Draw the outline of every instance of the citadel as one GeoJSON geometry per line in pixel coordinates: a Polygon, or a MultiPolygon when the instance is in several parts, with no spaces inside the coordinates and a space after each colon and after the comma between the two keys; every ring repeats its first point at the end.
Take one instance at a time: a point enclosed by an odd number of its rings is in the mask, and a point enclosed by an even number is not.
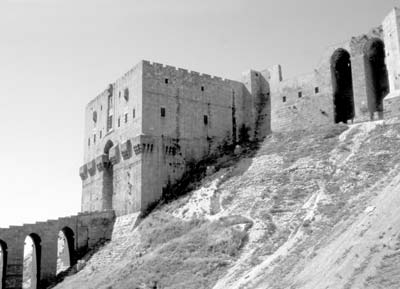
{"type": "Polygon", "coordinates": [[[244,140],[259,141],[272,132],[309,129],[328,126],[335,123],[353,123],[391,118],[400,115],[400,9],[394,8],[379,26],[366,33],[329,47],[324,53],[321,61],[311,73],[290,79],[284,79],[282,69],[279,65],[260,71],[250,70],[243,73],[241,82],[143,60],[120,78],[111,84],[87,105],[85,112],[84,159],[79,171],[82,182],[82,213],[69,217],[0,229],[0,243],[2,255],[1,278],[0,288],[22,289],[24,239],[30,235],[34,243],[34,262],[35,274],[31,288],[44,288],[56,277],[58,231],[63,231],[68,241],[70,253],[68,262],[72,266],[84,254],[102,241],[110,239],[116,217],[136,212],[143,212],[162,198],[164,193],[177,183],[188,170],[188,166],[216,153],[225,145],[234,145],[244,140]]]}

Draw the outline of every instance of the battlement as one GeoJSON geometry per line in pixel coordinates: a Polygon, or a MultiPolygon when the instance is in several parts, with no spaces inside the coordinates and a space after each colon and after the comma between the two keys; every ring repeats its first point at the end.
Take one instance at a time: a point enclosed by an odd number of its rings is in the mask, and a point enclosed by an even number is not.
{"type": "Polygon", "coordinates": [[[181,77],[200,77],[205,80],[226,81],[228,82],[233,80],[228,79],[217,76],[212,75],[182,68],[150,61],[146,60],[142,60],[142,63],[151,67],[157,70],[163,71],[164,70],[170,72],[175,72],[181,77]]]}

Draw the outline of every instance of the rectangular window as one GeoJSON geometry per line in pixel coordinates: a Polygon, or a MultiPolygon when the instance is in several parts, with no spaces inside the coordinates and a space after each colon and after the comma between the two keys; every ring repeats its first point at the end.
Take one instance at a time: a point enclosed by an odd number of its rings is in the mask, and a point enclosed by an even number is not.
{"type": "Polygon", "coordinates": [[[96,134],[94,134],[93,137],[93,142],[95,145],[96,141],[96,134]]]}
{"type": "Polygon", "coordinates": [[[204,91],[204,86],[201,86],[201,91],[204,91]]]}
{"type": "Polygon", "coordinates": [[[124,120],[126,124],[128,121],[128,113],[125,113],[124,116],[124,120]]]}
{"type": "Polygon", "coordinates": [[[102,131],[101,129],[99,134],[100,140],[102,137],[102,131]]]}
{"type": "Polygon", "coordinates": [[[283,96],[282,99],[283,102],[286,102],[286,96],[283,96]]]}
{"type": "Polygon", "coordinates": [[[113,104],[112,95],[110,95],[108,96],[107,117],[107,131],[108,131],[112,130],[113,124],[113,116],[112,118],[113,112],[113,104]]]}
{"type": "Polygon", "coordinates": [[[161,112],[161,117],[165,117],[166,113],[166,112],[164,107],[161,107],[160,114],[161,112]]]}
{"type": "Polygon", "coordinates": [[[109,115],[107,119],[107,131],[110,131],[112,129],[113,117],[112,115],[109,115]]]}
{"type": "Polygon", "coordinates": [[[120,127],[120,116],[118,119],[118,127],[120,127]]]}
{"type": "Polygon", "coordinates": [[[90,138],[88,138],[88,145],[90,148],[90,138]]]}
{"type": "Polygon", "coordinates": [[[319,87],[315,87],[315,94],[318,94],[319,92],[319,87]]]}
{"type": "Polygon", "coordinates": [[[168,84],[169,82],[168,78],[165,78],[165,84],[168,84]]]}
{"type": "Polygon", "coordinates": [[[302,91],[298,92],[298,97],[301,98],[302,96],[302,92],[300,92],[302,91]]]}
{"type": "Polygon", "coordinates": [[[208,116],[206,115],[204,115],[203,120],[205,125],[209,124],[208,123],[208,116]]]}
{"type": "Polygon", "coordinates": [[[133,109],[132,114],[133,118],[135,118],[135,109],[133,109]]]}

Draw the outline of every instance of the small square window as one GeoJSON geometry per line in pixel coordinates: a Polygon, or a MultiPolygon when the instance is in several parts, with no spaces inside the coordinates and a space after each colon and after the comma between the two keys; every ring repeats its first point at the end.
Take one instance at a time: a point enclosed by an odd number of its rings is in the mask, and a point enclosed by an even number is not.
{"type": "Polygon", "coordinates": [[[258,73],[255,73],[255,76],[258,77],[259,76],[258,73]]]}
{"type": "Polygon", "coordinates": [[[129,90],[130,89],[126,88],[124,90],[124,98],[127,102],[129,99],[129,90]]]}
{"type": "Polygon", "coordinates": [[[201,91],[204,91],[204,86],[201,86],[201,91]]]}
{"type": "Polygon", "coordinates": [[[132,114],[133,118],[135,118],[135,109],[133,109],[132,114]]]}
{"type": "Polygon", "coordinates": [[[286,102],[286,96],[283,96],[282,99],[283,102],[286,102]]]}
{"type": "Polygon", "coordinates": [[[315,87],[315,94],[318,94],[319,92],[319,87],[315,87]]]}
{"type": "Polygon", "coordinates": [[[301,98],[302,96],[302,92],[300,92],[302,91],[298,92],[298,97],[301,98]]]}
{"type": "Polygon", "coordinates": [[[206,115],[204,115],[203,120],[205,125],[209,124],[208,123],[208,116],[206,115]]]}
{"type": "Polygon", "coordinates": [[[169,79],[167,78],[165,78],[165,84],[168,84],[169,83],[169,79]]]}
{"type": "Polygon", "coordinates": [[[166,113],[165,108],[163,107],[161,107],[161,112],[160,110],[161,116],[161,117],[165,117],[166,113]]]}
{"type": "Polygon", "coordinates": [[[125,113],[124,116],[124,120],[126,124],[128,121],[128,113],[125,113]]]}
{"type": "Polygon", "coordinates": [[[120,127],[120,116],[118,119],[118,127],[120,127]]]}

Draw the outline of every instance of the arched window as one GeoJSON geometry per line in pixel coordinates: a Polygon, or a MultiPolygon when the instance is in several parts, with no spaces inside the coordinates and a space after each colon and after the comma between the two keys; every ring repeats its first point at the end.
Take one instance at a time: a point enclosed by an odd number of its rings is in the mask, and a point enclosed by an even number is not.
{"type": "Polygon", "coordinates": [[[75,252],[74,233],[71,228],[65,227],[60,231],[58,235],[57,258],[57,267],[56,274],[59,274],[67,270],[75,264],[75,252]]]}
{"type": "Polygon", "coordinates": [[[23,289],[39,289],[40,275],[41,253],[41,241],[40,237],[36,234],[32,233],[26,237],[24,247],[23,273],[23,289]]]}
{"type": "MultiPolygon", "coordinates": [[[[102,196],[103,200],[102,209],[105,210],[112,209],[113,197],[113,168],[112,164],[109,162],[104,166],[103,177],[103,189],[102,196]]],[[[112,141],[108,140],[104,148],[104,153],[107,157],[108,160],[109,158],[109,154],[110,150],[114,145],[112,141]]]]}
{"type": "Polygon", "coordinates": [[[354,96],[353,92],[352,71],[351,65],[350,54],[344,49],[340,48],[335,51],[331,58],[331,70],[333,90],[334,113],[335,119],[335,123],[344,122],[342,123],[347,123],[348,120],[352,120],[355,116],[354,111],[354,96]]]}
{"type": "Polygon", "coordinates": [[[379,113],[378,114],[378,118],[383,118],[383,98],[387,95],[389,91],[389,87],[388,74],[385,62],[385,53],[384,42],[377,38],[375,38],[368,40],[364,47],[364,59],[366,78],[366,83],[368,104],[368,108],[370,115],[371,120],[374,119],[375,112],[379,113]]]}

